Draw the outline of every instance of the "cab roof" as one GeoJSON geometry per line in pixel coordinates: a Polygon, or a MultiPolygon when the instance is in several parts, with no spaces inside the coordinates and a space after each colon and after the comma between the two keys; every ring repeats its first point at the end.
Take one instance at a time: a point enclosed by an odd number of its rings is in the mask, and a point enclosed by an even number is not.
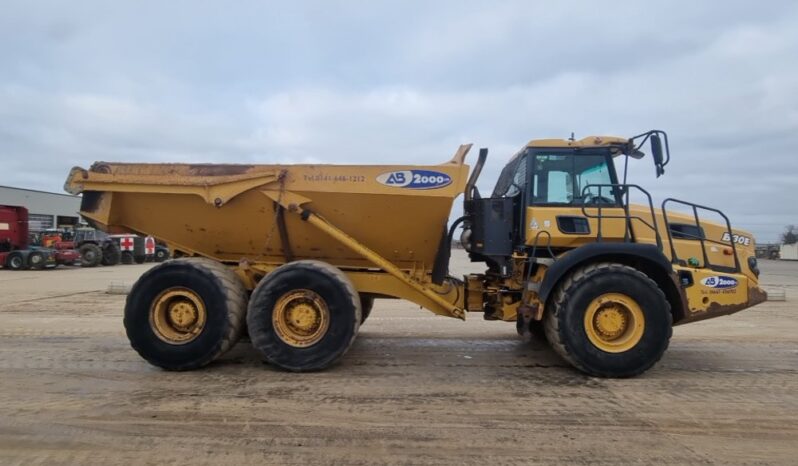
{"type": "Polygon", "coordinates": [[[629,139],[611,136],[589,136],[578,140],[564,139],[540,139],[532,140],[525,146],[528,148],[567,148],[572,147],[577,148],[602,147],[615,146],[628,143],[629,139]]]}

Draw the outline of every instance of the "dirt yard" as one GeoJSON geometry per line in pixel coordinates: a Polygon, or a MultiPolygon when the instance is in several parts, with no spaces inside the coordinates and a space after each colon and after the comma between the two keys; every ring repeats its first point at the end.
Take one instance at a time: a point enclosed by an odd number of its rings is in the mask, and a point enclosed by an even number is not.
{"type": "MultiPolygon", "coordinates": [[[[205,370],[170,374],[146,364],[129,346],[122,327],[124,296],[104,294],[110,281],[133,282],[149,265],[0,273],[0,464],[453,464],[519,464],[542,463],[601,464],[635,463],[652,464],[797,464],[798,444],[798,262],[763,262],[765,286],[787,289],[787,302],[769,302],[736,315],[676,328],[670,348],[659,365],[642,377],[626,380],[607,380],[583,376],[563,363],[542,342],[521,343],[512,324],[484,321],[474,313],[466,323],[435,316],[406,302],[379,300],[353,347],[340,364],[323,373],[287,374],[263,364],[246,341],[205,370]]],[[[454,268],[462,273],[469,266],[462,253],[457,253],[454,268]]]]}

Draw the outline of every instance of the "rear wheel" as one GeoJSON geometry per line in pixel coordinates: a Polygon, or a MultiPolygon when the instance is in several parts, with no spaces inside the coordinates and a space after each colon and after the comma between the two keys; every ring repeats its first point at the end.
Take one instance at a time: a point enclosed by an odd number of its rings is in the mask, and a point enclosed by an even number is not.
{"type": "Polygon", "coordinates": [[[567,277],[553,295],[552,309],[545,315],[545,331],[550,344],[560,356],[580,370],[591,375],[605,377],[628,377],[643,373],[657,362],[667,348],[672,331],[672,318],[669,304],[664,294],[657,284],[640,271],[624,265],[611,263],[597,263],[580,268],[567,277]]]}
{"type": "Polygon", "coordinates": [[[17,252],[15,253],[11,253],[7,256],[5,265],[12,270],[22,270],[27,268],[25,259],[22,253],[17,252]]]}
{"type": "Polygon", "coordinates": [[[103,248],[101,264],[105,266],[113,266],[119,264],[121,260],[121,252],[118,246],[113,242],[107,242],[109,243],[103,248]]]}
{"type": "Polygon", "coordinates": [[[154,255],[154,260],[157,262],[161,262],[165,261],[168,257],[168,253],[167,251],[163,249],[157,248],[154,255]]]}
{"type": "Polygon", "coordinates": [[[42,252],[38,251],[33,251],[28,254],[27,260],[29,268],[38,270],[44,268],[46,264],[45,256],[42,252]]]}
{"type": "Polygon", "coordinates": [[[103,256],[102,249],[98,245],[91,243],[83,244],[79,249],[81,260],[81,266],[86,267],[94,267],[100,264],[102,260],[103,256]]]}
{"type": "Polygon", "coordinates": [[[143,274],[133,287],[126,301],[124,323],[131,346],[145,359],[152,364],[168,370],[187,370],[201,367],[211,362],[231,348],[240,337],[245,320],[247,294],[242,282],[234,272],[218,262],[202,258],[193,258],[167,262],[154,267],[143,274]]]}
{"type": "Polygon", "coordinates": [[[361,302],[358,294],[345,274],[333,266],[319,261],[305,260],[290,263],[277,268],[262,280],[252,294],[248,310],[247,325],[251,341],[269,363],[290,371],[308,371],[324,369],[335,362],[346,353],[356,337],[361,321],[361,302]]]}

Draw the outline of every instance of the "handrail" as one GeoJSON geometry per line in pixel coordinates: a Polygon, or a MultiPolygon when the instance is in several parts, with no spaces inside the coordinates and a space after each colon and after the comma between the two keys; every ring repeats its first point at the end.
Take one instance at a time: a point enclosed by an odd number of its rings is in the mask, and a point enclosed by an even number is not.
{"type": "MultiPolygon", "coordinates": [[[[695,224],[701,234],[696,238],[700,241],[704,262],[704,267],[716,269],[709,260],[705,242],[715,243],[724,246],[731,246],[733,253],[735,265],[734,270],[735,273],[740,272],[740,263],[735,241],[730,222],[727,216],[721,211],[717,209],[685,201],[673,198],[668,198],[663,201],[662,206],[663,219],[667,227],[667,231],[671,249],[672,262],[677,263],[678,259],[673,241],[667,216],[667,211],[666,206],[669,202],[688,206],[692,208],[695,224]],[[729,243],[708,238],[703,233],[698,213],[698,209],[705,210],[716,213],[724,219],[729,237],[729,243]]],[[[686,234],[686,236],[696,236],[694,235],[686,234]]]]}
{"type": "MultiPolygon", "coordinates": [[[[651,194],[637,184],[626,184],[611,183],[607,184],[589,184],[584,187],[581,194],[582,200],[582,204],[581,209],[584,216],[588,218],[594,218],[598,220],[597,242],[602,240],[602,218],[612,218],[625,219],[624,243],[633,240],[633,232],[631,226],[631,220],[638,220],[644,225],[653,230],[655,237],[658,249],[662,250],[663,246],[661,236],[657,224],[651,194]],[[598,196],[601,198],[602,188],[621,188],[625,195],[625,200],[621,198],[621,207],[624,211],[624,215],[603,215],[602,208],[609,208],[618,207],[617,205],[605,206],[598,204],[594,206],[586,205],[584,202],[585,195],[591,187],[597,187],[599,190],[598,196]],[[630,214],[629,206],[630,188],[635,188],[644,194],[648,200],[649,208],[653,224],[648,222],[640,216],[630,214]],[[588,214],[586,208],[594,208],[598,209],[597,215],[588,214]]],[[[615,190],[612,193],[613,198],[618,199],[615,190]]]]}

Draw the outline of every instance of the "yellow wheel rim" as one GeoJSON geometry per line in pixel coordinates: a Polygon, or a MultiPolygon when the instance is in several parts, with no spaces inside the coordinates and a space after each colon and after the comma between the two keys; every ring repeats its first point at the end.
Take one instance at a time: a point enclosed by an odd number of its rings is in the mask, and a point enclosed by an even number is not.
{"type": "Polygon", "coordinates": [[[163,291],[154,299],[150,309],[150,325],[157,337],[166,343],[178,345],[187,343],[197,338],[204,328],[207,317],[207,312],[203,301],[194,291],[180,287],[174,287],[163,291]]]}
{"type": "Polygon", "coordinates": [[[627,295],[619,293],[606,293],[596,298],[589,304],[584,316],[584,327],[589,340],[595,346],[605,352],[616,353],[627,351],[639,343],[643,335],[645,327],[645,317],[640,307],[636,301],[627,295]]]}
{"type": "Polygon", "coordinates": [[[301,348],[312,346],[320,341],[324,336],[329,328],[330,316],[328,308],[324,300],[316,293],[310,290],[298,289],[285,294],[277,302],[272,313],[272,321],[275,332],[282,341],[291,346],[301,348]]]}

